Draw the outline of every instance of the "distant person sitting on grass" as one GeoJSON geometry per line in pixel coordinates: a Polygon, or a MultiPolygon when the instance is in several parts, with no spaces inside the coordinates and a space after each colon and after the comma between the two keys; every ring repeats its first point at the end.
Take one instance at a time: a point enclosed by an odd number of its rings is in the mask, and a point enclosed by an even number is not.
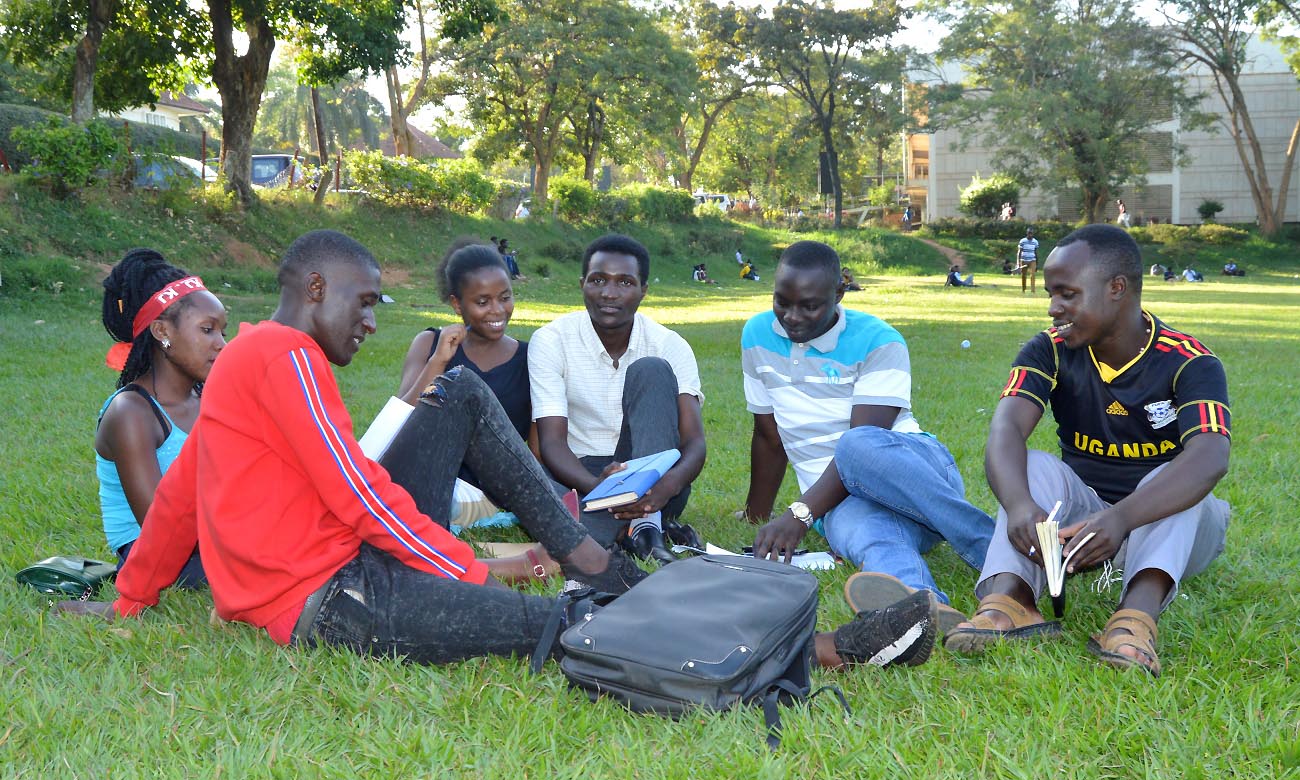
{"type": "Polygon", "coordinates": [[[967,287],[971,287],[976,286],[973,281],[973,273],[968,275],[964,278],[960,275],[961,267],[957,265],[952,265],[948,272],[945,284],[946,286],[967,287]]]}
{"type": "Polygon", "coordinates": [[[1239,266],[1234,262],[1230,261],[1224,265],[1222,273],[1227,276],[1246,276],[1245,271],[1239,268],[1239,266]]]}
{"type": "Polygon", "coordinates": [[[506,266],[512,280],[528,281],[522,273],[518,264],[516,252],[508,247],[508,239],[504,238],[499,239],[498,250],[506,266]]]}
{"type": "MultiPolygon", "coordinates": [[[[647,575],[620,554],[600,547],[569,514],[482,381],[474,373],[451,369],[422,391],[414,408],[399,401],[404,422],[382,458],[389,469],[365,457],[356,441],[329,364],[347,366],[376,326],[373,311],[381,296],[379,267],[366,248],[338,232],[316,231],[299,238],[287,250],[280,268],[281,298],[272,320],[244,328],[214,367],[210,389],[190,438],[160,484],[134,552],[117,577],[118,599],[112,603],[73,601],[59,603],[60,612],[116,618],[136,616],[159,601],[159,590],[173,580],[199,543],[219,617],[260,626],[279,645],[332,645],[362,654],[436,665],[484,655],[527,655],[536,648],[555,609],[555,600],[501,588],[472,550],[419,511],[416,504],[443,496],[463,459],[562,565],[566,575],[598,590],[619,595],[647,575]],[[406,480],[414,496],[393,480],[406,480]]],[[[819,664],[835,668],[849,664],[916,665],[928,659],[935,638],[936,604],[930,594],[914,594],[884,609],[865,611],[835,631],[815,635],[812,653],[819,664]]],[[[585,598],[569,605],[561,615],[561,629],[589,610],[585,598]]]]}
{"type": "Polygon", "coordinates": [[[1184,279],[1189,282],[1203,282],[1204,278],[1201,272],[1190,266],[1185,269],[1182,275],[1184,279]]]}
{"type": "Polygon", "coordinates": [[[1172,603],[1182,580],[1205,569],[1224,549],[1229,507],[1210,492],[1227,471],[1230,446],[1230,414],[1225,373],[1221,360],[1193,336],[1173,330],[1141,307],[1142,264],[1138,245],[1122,228],[1091,224],[1066,236],[1050,254],[1044,271],[1052,326],[1026,343],[1017,356],[990,425],[985,463],[989,483],[1000,504],[997,525],[976,591],[981,600],[974,618],[947,635],[944,646],[959,652],[976,652],[993,643],[1061,633],[1059,622],[1048,622],[1036,607],[1045,579],[1035,526],[1060,502],[1056,516],[1067,555],[1079,549],[1066,570],[1079,573],[1110,561],[1124,576],[1118,608],[1088,648],[1108,664],[1160,673],[1156,644],[1158,615],[1172,603]],[[1058,429],[1061,457],[1027,448],[1027,441],[1049,406],[1058,429]]]}
{"type": "Polygon", "coordinates": [[[709,277],[705,263],[699,263],[693,267],[692,277],[694,281],[707,284],[717,284],[716,280],[709,277]]]}
{"type": "Polygon", "coordinates": [[[742,280],[760,281],[759,275],[754,271],[754,267],[750,261],[746,260],[741,265],[739,271],[739,275],[742,280]]]}
{"type": "Polygon", "coordinates": [[[851,271],[846,267],[841,269],[841,283],[846,291],[860,291],[864,288],[857,282],[851,271]]]}
{"type": "Polygon", "coordinates": [[[751,444],[751,470],[744,514],[752,523],[761,523],[754,540],[754,555],[787,560],[811,527],[824,534],[832,550],[861,570],[846,585],[846,596],[855,611],[881,607],[916,590],[932,591],[940,601],[939,618],[943,630],[965,619],[949,602],[934,580],[922,554],[945,540],[972,569],[981,565],[993,528],[992,518],[965,500],[964,484],[950,452],[935,437],[924,432],[911,413],[912,379],[907,345],[897,330],[875,316],[841,307],[840,262],[834,250],[823,242],[799,241],[784,250],[777,268],[771,310],[755,315],[744,326],[741,341],[745,399],[754,420],[751,444]],[[772,520],[771,511],[788,464],[793,465],[802,496],[772,520]]]}
{"type": "MultiPolygon", "coordinates": [[[[151,249],[133,249],[112,269],[103,283],[103,326],[116,341],[105,362],[120,372],[117,389],[101,407],[94,440],[101,512],[105,535],[121,566],[125,564],[136,541],[160,481],[175,460],[198,418],[204,384],[215,360],[225,346],[226,309],[198,278],[169,264],[162,255],[151,249]]],[[[181,588],[197,588],[207,584],[197,548],[193,548],[174,581],[181,588]]]]}

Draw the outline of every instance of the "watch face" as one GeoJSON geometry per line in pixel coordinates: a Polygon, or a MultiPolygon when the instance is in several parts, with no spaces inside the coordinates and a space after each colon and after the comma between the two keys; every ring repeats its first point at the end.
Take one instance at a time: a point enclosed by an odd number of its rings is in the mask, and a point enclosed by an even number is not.
{"type": "Polygon", "coordinates": [[[795,502],[790,505],[790,509],[794,517],[801,522],[808,524],[811,519],[811,510],[803,502],[795,502]]]}

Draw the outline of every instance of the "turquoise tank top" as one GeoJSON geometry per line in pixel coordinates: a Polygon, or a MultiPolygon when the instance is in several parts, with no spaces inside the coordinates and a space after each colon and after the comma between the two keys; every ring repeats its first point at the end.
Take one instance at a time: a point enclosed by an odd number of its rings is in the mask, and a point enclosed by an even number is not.
{"type": "MultiPolygon", "coordinates": [[[[96,471],[99,483],[99,495],[104,532],[110,549],[115,552],[123,546],[136,540],[140,534],[140,527],[125,495],[115,462],[104,458],[96,451],[96,471]]],[[[188,434],[176,426],[158,402],[146,392],[141,392],[153,406],[157,414],[167,421],[169,434],[156,451],[160,472],[165,473],[179,453],[188,434]]],[[[108,406],[117,395],[129,388],[122,388],[110,395],[101,408],[97,419],[101,419],[108,406]]]]}

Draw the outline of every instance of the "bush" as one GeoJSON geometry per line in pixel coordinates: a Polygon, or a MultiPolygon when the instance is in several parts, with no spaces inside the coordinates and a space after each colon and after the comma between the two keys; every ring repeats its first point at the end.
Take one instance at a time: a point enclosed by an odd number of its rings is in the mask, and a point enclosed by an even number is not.
{"type": "Polygon", "coordinates": [[[595,212],[595,219],[602,225],[610,229],[617,228],[631,219],[632,207],[627,198],[610,192],[597,193],[595,212]]]}
{"type": "Polygon", "coordinates": [[[539,254],[560,262],[579,261],[585,249],[584,245],[572,240],[558,239],[546,244],[540,248],[539,254]]]}
{"type": "Polygon", "coordinates": [[[1196,232],[1196,237],[1207,244],[1224,245],[1238,243],[1246,240],[1251,236],[1248,231],[1230,226],[1210,223],[1199,226],[1196,232]]]}
{"type": "Polygon", "coordinates": [[[633,184],[611,190],[609,196],[625,198],[629,207],[629,217],[644,223],[685,222],[695,220],[695,199],[690,193],[680,189],[669,189],[641,184],[633,184]]]}
{"type": "Polygon", "coordinates": [[[1174,244],[1196,239],[1196,229],[1191,227],[1166,223],[1158,223],[1145,227],[1146,232],[1151,242],[1163,244],[1174,244]]]}
{"type": "Polygon", "coordinates": [[[1215,200],[1207,199],[1202,201],[1197,210],[1203,221],[1208,222],[1212,222],[1217,214],[1224,210],[1224,204],[1215,200]]]}
{"type": "Polygon", "coordinates": [[[961,191],[958,210],[969,217],[992,219],[999,216],[1004,203],[1010,202],[1013,206],[1018,206],[1020,187],[1016,181],[1006,174],[997,174],[982,180],[977,173],[972,179],[971,184],[961,191]]]}
{"type": "Polygon", "coordinates": [[[895,185],[888,183],[883,183],[870,189],[867,195],[868,203],[873,206],[884,207],[891,207],[897,205],[897,199],[895,185]]]}
{"type": "Polygon", "coordinates": [[[548,194],[561,218],[571,222],[583,222],[595,216],[597,199],[597,193],[588,181],[573,176],[560,176],[551,179],[548,186],[548,194]]]}
{"type": "Polygon", "coordinates": [[[60,117],[56,113],[29,106],[0,104],[0,147],[12,168],[17,171],[30,162],[30,157],[19,149],[10,134],[17,128],[33,127],[46,124],[50,119],[60,117]]]}
{"type": "Polygon", "coordinates": [[[387,157],[376,151],[345,152],[345,159],[350,180],[357,187],[365,190],[371,197],[386,203],[443,209],[464,213],[473,213],[487,209],[496,197],[499,188],[481,173],[473,162],[468,160],[440,161],[430,164],[404,157],[387,157]]]}
{"type": "Polygon", "coordinates": [[[103,123],[92,122],[83,126],[70,123],[59,116],[51,116],[43,126],[14,128],[12,135],[20,151],[32,160],[28,167],[28,172],[47,182],[57,197],[65,197],[99,179],[116,159],[121,160],[125,155],[125,146],[121,138],[103,123]]]}
{"type": "Polygon", "coordinates": [[[961,218],[945,218],[930,221],[923,228],[936,235],[946,235],[958,238],[996,239],[1017,241],[1025,235],[1026,228],[1034,226],[1036,238],[1045,245],[1057,242],[1074,229],[1073,225],[1060,222],[1027,222],[1019,220],[1004,221],[995,219],[980,220],[961,218]]]}

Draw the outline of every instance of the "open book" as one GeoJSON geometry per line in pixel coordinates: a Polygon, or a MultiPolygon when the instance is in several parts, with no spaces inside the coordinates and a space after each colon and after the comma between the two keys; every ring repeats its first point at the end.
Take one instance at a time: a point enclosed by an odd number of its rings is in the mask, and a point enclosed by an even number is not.
{"type": "Polygon", "coordinates": [[[1063,549],[1059,535],[1059,523],[1054,519],[1061,505],[1059,500],[1045,520],[1036,524],[1036,530],[1039,542],[1039,549],[1042,555],[1049,593],[1052,598],[1053,609],[1058,618],[1063,616],[1065,607],[1064,602],[1064,581],[1067,567],[1070,560],[1077,553],[1095,536],[1095,532],[1090,532],[1075,546],[1068,556],[1063,556],[1063,549]]]}
{"type": "Polygon", "coordinates": [[[629,504],[643,497],[680,458],[680,452],[674,448],[625,462],[625,469],[609,475],[590,493],[584,498],[583,511],[596,511],[629,504]]]}

